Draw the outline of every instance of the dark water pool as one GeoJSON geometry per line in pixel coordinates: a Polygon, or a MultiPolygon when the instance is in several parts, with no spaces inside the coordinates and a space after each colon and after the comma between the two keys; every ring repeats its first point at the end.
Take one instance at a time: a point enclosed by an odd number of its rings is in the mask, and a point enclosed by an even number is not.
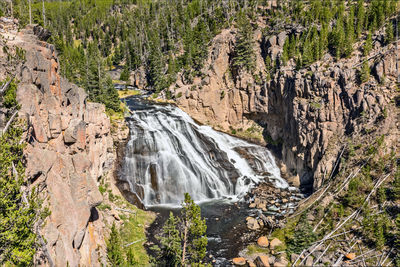
{"type": "MultiPolygon", "coordinates": [[[[219,200],[209,202],[200,204],[202,215],[206,219],[208,243],[207,252],[207,260],[214,266],[229,266],[232,258],[237,257],[239,252],[249,244],[254,242],[261,233],[260,231],[252,231],[247,228],[246,223],[246,217],[257,214],[256,210],[248,209],[246,202],[233,203],[219,200]]],[[[152,243],[158,243],[154,236],[160,233],[163,225],[172,211],[175,215],[180,214],[180,208],[153,207],[149,210],[151,210],[157,213],[157,218],[148,230],[148,240],[152,243]]],[[[149,249],[151,255],[152,253],[149,249]]]]}

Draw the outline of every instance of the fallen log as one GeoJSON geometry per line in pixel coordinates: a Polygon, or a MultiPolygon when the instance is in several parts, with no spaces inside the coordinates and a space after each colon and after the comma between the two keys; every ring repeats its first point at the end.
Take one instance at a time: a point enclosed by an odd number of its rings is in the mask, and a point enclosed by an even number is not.
{"type": "Polygon", "coordinates": [[[8,128],[12,125],[11,124],[15,118],[18,112],[19,111],[15,111],[7,123],[5,127],[0,133],[0,138],[6,131],[7,133],[8,128]]]}

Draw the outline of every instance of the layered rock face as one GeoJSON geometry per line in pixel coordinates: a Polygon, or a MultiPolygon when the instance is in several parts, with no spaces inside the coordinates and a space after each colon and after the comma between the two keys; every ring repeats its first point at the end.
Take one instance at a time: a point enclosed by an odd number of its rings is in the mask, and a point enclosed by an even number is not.
{"type": "Polygon", "coordinates": [[[97,180],[111,168],[113,160],[113,140],[110,134],[110,123],[102,104],[92,103],[87,103],[85,91],[60,76],[59,71],[60,67],[53,46],[38,40],[33,34],[33,28],[18,33],[8,44],[20,47],[26,51],[26,63],[17,68],[17,77],[19,81],[17,95],[17,99],[20,105],[19,118],[25,119],[27,123],[26,135],[27,145],[25,150],[26,160],[26,176],[40,191],[39,197],[44,200],[43,207],[49,207],[50,215],[45,219],[41,233],[46,243],[42,257],[38,256],[36,264],[45,265],[52,261],[55,266],[100,266],[99,247],[105,247],[103,234],[104,226],[95,207],[102,202],[102,196],[98,189],[97,180]],[[47,252],[50,257],[50,261],[44,256],[47,252]]]}
{"type": "Polygon", "coordinates": [[[255,32],[256,72],[251,75],[245,72],[233,75],[230,69],[235,37],[235,30],[225,30],[213,40],[208,58],[205,65],[203,78],[195,78],[193,83],[186,83],[182,77],[170,89],[175,91],[178,105],[197,120],[228,132],[234,129],[248,129],[254,121],[263,127],[265,140],[276,145],[280,148],[282,160],[293,175],[298,175],[302,186],[309,189],[318,188],[333,169],[338,155],[348,136],[361,132],[364,126],[373,125],[375,121],[382,118],[386,105],[390,100],[389,96],[394,79],[396,52],[392,47],[378,48],[384,56],[371,59],[369,63],[377,77],[386,77],[386,85],[378,84],[373,77],[368,83],[359,85],[357,81],[362,57],[359,51],[355,51],[352,58],[335,62],[329,55],[305,69],[295,70],[293,62],[281,67],[279,71],[268,77],[264,59],[268,56],[274,62],[281,57],[285,40],[289,34],[300,34],[294,30],[290,32],[282,32],[274,36],[262,37],[261,32],[255,32]]]}

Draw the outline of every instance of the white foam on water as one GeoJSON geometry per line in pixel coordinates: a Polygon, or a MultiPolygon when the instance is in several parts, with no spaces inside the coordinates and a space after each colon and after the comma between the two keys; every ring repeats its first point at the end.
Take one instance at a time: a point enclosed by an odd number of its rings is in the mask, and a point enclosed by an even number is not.
{"type": "Polygon", "coordinates": [[[277,187],[284,188],[288,187],[287,182],[283,179],[271,153],[265,148],[214,130],[208,126],[200,126],[193,121],[190,116],[175,106],[164,106],[150,105],[149,109],[134,111],[130,121],[130,128],[131,136],[127,145],[122,178],[129,182],[132,190],[138,195],[145,206],[161,205],[179,206],[183,200],[184,193],[188,192],[196,202],[203,202],[221,198],[237,201],[252,187],[266,178],[264,173],[269,172],[269,179],[273,181],[277,187]],[[244,149],[254,164],[251,163],[237,152],[237,149],[244,149]]]}

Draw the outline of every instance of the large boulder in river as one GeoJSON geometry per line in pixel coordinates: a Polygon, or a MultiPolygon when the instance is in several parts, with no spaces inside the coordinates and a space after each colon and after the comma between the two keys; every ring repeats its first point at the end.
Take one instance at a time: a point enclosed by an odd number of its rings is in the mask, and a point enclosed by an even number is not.
{"type": "Polygon", "coordinates": [[[260,229],[260,226],[257,220],[258,219],[256,219],[252,217],[248,217],[246,218],[247,226],[250,230],[256,230],[260,229]]]}

